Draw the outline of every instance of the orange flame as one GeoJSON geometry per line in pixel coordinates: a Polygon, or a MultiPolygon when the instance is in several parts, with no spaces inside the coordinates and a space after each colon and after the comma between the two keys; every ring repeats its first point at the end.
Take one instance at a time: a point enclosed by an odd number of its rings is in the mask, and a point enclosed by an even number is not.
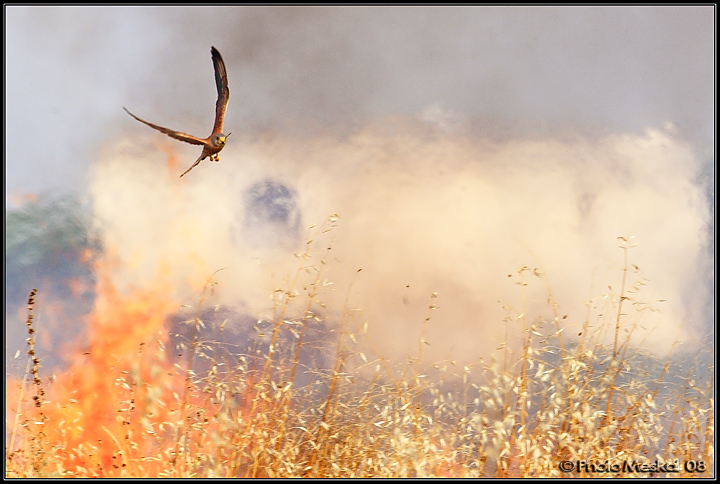
{"type": "Polygon", "coordinates": [[[183,378],[173,371],[171,365],[164,356],[164,346],[167,341],[166,320],[179,306],[168,296],[173,292],[160,283],[149,289],[134,290],[130,295],[120,295],[111,281],[108,260],[98,262],[97,269],[99,274],[95,307],[90,317],[89,349],[73,356],[69,370],[58,377],[48,392],[46,405],[24,415],[39,424],[30,426],[55,452],[62,460],[64,469],[74,475],[116,476],[132,474],[139,475],[153,475],[152,465],[143,465],[143,469],[125,469],[135,453],[145,455],[148,449],[157,444],[150,441],[143,442],[136,437],[143,433],[158,433],[161,422],[173,422],[171,413],[177,399],[175,391],[183,386],[183,378]]]}

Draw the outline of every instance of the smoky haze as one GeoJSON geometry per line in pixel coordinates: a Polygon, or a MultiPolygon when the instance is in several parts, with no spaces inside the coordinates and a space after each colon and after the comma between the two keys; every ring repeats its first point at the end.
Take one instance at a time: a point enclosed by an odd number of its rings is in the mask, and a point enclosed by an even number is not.
{"type": "MultiPolygon", "coordinates": [[[[303,267],[321,266],[323,287],[312,309],[329,321],[339,321],[344,310],[362,309],[356,324],[368,323],[370,334],[384,356],[405,357],[415,353],[429,305],[436,305],[426,337],[431,346],[424,354],[434,361],[449,358],[470,362],[497,346],[507,336],[503,317],[520,315],[522,299],[518,281],[528,281],[527,311],[538,326],[553,316],[547,300],[546,278],[568,326],[581,330],[589,302],[597,313],[615,314],[624,258],[616,237],[634,235],[628,288],[640,282],[644,285],[631,301],[661,310],[644,314],[633,341],[665,355],[676,340],[696,345],[704,333],[700,309],[712,296],[696,283],[708,263],[706,256],[708,213],[704,191],[694,183],[699,165],[688,145],[666,130],[649,130],[642,135],[616,135],[598,140],[524,140],[493,142],[452,135],[435,136],[432,125],[396,121],[366,128],[345,139],[271,136],[248,143],[235,142],[223,151],[221,164],[205,162],[180,180],[177,159],[192,160],[190,149],[178,157],[153,146],[153,135],[138,135],[109,147],[97,160],[91,190],[105,244],[119,260],[114,278],[121,287],[140,287],[170,280],[174,299],[193,305],[206,278],[219,268],[214,302],[271,319],[270,293],[277,289],[290,290],[307,227],[339,213],[338,225],[322,238],[319,249],[330,243],[333,249],[303,267]],[[519,277],[516,270],[524,264],[532,270],[519,277]]],[[[304,297],[314,274],[293,287],[304,297]]]]}
{"type": "Polygon", "coordinates": [[[435,106],[448,115],[447,123],[481,136],[508,139],[519,136],[603,135],[614,132],[642,132],[670,121],[704,158],[712,157],[714,142],[714,11],[712,7],[585,7],[581,8],[531,7],[265,7],[96,8],[6,7],[7,189],[40,191],[53,187],[76,189],[87,182],[86,173],[100,144],[132,123],[119,107],[124,105],[141,117],[180,130],[206,136],[212,123],[214,96],[209,48],[215,44],[228,63],[231,97],[227,126],[235,135],[252,136],[271,129],[300,132],[336,130],[342,134],[389,115],[416,116],[435,106]],[[26,133],[33,133],[42,143],[25,143],[26,133]]]}
{"type": "Polygon", "coordinates": [[[173,283],[175,299],[193,305],[203,282],[218,268],[218,301],[261,316],[269,310],[268,295],[296,270],[307,227],[337,213],[342,218],[328,237],[334,238],[324,297],[329,318],[339,318],[347,294],[383,351],[401,357],[415,353],[429,304],[438,304],[428,328],[428,359],[474,359],[504,339],[505,306],[520,307],[517,268],[541,268],[546,278],[529,277],[528,301],[534,317],[550,317],[544,283],[548,281],[569,325],[581,323],[590,299],[601,305],[605,294],[617,295],[622,261],[617,236],[636,236],[630,259],[650,281],[642,294],[662,310],[647,317],[652,334],[638,333],[637,341],[665,354],[673,338],[691,342],[706,333],[713,275],[708,238],[711,211],[702,177],[711,171],[714,141],[714,11],[712,7],[612,8],[265,7],[181,8],[12,8],[7,8],[6,166],[8,191],[86,190],[94,205],[97,228],[122,263],[113,276],[123,288],[154,283],[160,275],[173,283]],[[230,101],[224,130],[233,132],[218,164],[204,161],[182,180],[176,178],[200,153],[141,125],[121,111],[123,105],[145,120],[201,136],[209,135],[216,95],[209,49],[212,44],[223,54],[229,75],[230,101]],[[33,133],[42,143],[26,143],[25,133],[33,133]]]}

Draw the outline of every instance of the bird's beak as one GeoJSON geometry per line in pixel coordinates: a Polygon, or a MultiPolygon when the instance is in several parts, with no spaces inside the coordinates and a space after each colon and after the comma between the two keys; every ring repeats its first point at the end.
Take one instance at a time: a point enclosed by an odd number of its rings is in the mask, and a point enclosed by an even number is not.
{"type": "Polygon", "coordinates": [[[232,133],[228,133],[225,137],[225,138],[229,137],[232,133]]]}

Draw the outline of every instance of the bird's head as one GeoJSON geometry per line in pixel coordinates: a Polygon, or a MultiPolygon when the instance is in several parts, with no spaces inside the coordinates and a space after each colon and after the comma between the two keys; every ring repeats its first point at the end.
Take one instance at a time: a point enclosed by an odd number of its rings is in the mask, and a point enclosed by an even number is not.
{"type": "Polygon", "coordinates": [[[226,142],[226,138],[229,137],[231,133],[229,133],[226,135],[222,133],[219,133],[212,136],[211,141],[212,145],[219,148],[224,146],[226,142]]]}

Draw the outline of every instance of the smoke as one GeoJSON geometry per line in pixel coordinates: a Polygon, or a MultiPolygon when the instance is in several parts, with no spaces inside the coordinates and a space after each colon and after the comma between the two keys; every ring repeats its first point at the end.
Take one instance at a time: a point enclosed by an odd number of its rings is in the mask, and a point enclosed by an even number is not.
{"type": "MultiPolygon", "coordinates": [[[[49,433],[63,434],[69,421],[87,429],[59,440],[67,450],[82,442],[101,446],[91,462],[70,464],[110,470],[117,448],[106,436],[120,435],[124,425],[138,436],[147,423],[128,413],[119,422],[114,405],[133,401],[124,383],[156,382],[164,397],[141,385],[131,395],[147,402],[155,423],[168,420],[159,404],[182,386],[186,350],[174,351],[189,329],[181,320],[199,314],[227,317],[227,335],[246,338],[253,320],[267,325],[287,298],[295,298],[282,319],[300,318],[310,298],[315,333],[331,333],[345,323],[370,359],[382,355],[398,363],[423,353],[422,367],[448,358],[466,365],[488,356],[500,343],[519,339],[523,313],[542,335],[554,332],[550,290],[568,342],[588,323],[612,328],[617,312],[624,266],[628,269],[622,324],[634,343],[664,357],[675,340],[685,343],[675,350],[693,351],[711,329],[714,272],[710,224],[714,193],[703,184],[714,170],[714,8],[710,7],[467,8],[324,7],[103,8],[6,7],[6,191],[17,194],[74,191],[90,200],[94,230],[104,249],[93,253],[94,276],[63,281],[74,296],[59,302],[40,284],[36,323],[40,354],[50,346],[66,356],[69,369],[54,382],[49,433]],[[216,98],[209,51],[214,44],[227,63],[231,95],[225,127],[233,133],[219,163],[203,162],[184,178],[178,177],[199,155],[200,147],[181,144],[135,122],[120,110],[123,105],[146,120],[201,136],[209,134],[216,98]],[[95,283],[93,310],[87,316],[67,319],[63,306],[90,302],[82,281],[95,283]],[[631,237],[627,267],[618,237],[631,237]]],[[[48,273],[45,258],[33,270],[8,273],[8,286],[39,287],[26,277],[48,273]]],[[[8,324],[8,354],[21,348],[25,333],[8,324]]],[[[40,231],[52,260],[58,239],[40,231]]],[[[56,363],[42,356],[46,371],[56,363]]]]}
{"type": "Polygon", "coordinates": [[[192,304],[208,275],[220,268],[218,294],[252,314],[267,311],[269,293],[295,273],[308,226],[338,212],[341,222],[327,237],[334,239],[325,295],[334,311],[342,311],[347,290],[378,339],[400,352],[415,348],[429,304],[437,303],[427,335],[439,359],[449,351],[473,355],[477,346],[490,346],[494,329],[508,313],[501,306],[521,307],[517,267],[543,268],[544,279],[530,278],[528,298],[545,317],[546,281],[570,321],[581,321],[586,301],[605,292],[617,295],[622,259],[616,236],[636,235],[630,258],[650,281],[648,298],[664,299],[659,330],[685,324],[681,338],[703,331],[698,320],[708,321],[712,269],[707,240],[710,204],[697,179],[714,170],[714,16],[712,7],[604,8],[377,8],[269,7],[72,9],[13,7],[7,8],[6,187],[9,191],[89,190],[105,246],[119,253],[118,285],[150,285],[160,271],[172,282],[174,300],[192,304]],[[177,172],[199,154],[139,125],[120,110],[123,105],[152,122],[205,137],[211,127],[215,94],[209,50],[213,44],[221,51],[228,68],[231,96],[225,128],[233,133],[220,164],[201,163],[187,182],[175,180],[177,172]],[[177,156],[176,166],[167,168],[163,157],[177,156]]]}
{"type": "Polygon", "coordinates": [[[602,136],[615,133],[642,134],[646,128],[673,122],[681,138],[689,141],[705,163],[712,157],[714,146],[714,8],[708,7],[537,7],[416,7],[329,7],[101,8],[7,7],[6,48],[7,189],[38,192],[57,187],[82,191],[98,147],[124,130],[131,121],[120,109],[124,105],[140,116],[166,126],[204,136],[209,133],[215,96],[209,50],[215,44],[227,62],[231,93],[227,124],[235,136],[257,136],[271,129],[317,135],[332,129],[346,135],[389,115],[416,116],[434,104],[451,113],[469,132],[506,141],[517,137],[602,136]],[[28,134],[43,142],[27,143],[28,134]]]}
{"type": "MultiPolygon", "coordinates": [[[[336,228],[317,237],[319,254],[323,249],[322,288],[312,309],[332,323],[339,321],[344,311],[359,309],[355,324],[365,324],[383,356],[400,359],[416,355],[425,318],[429,316],[425,362],[447,359],[470,362],[485,356],[508,336],[503,318],[519,314],[522,303],[520,280],[527,282],[526,312],[535,324],[553,320],[546,287],[548,283],[568,327],[579,330],[587,314],[586,302],[614,316],[624,261],[618,238],[633,236],[627,288],[639,281],[646,284],[638,294],[630,294],[634,303],[644,302],[660,310],[629,318],[647,328],[633,333],[633,342],[665,355],[674,341],[696,342],[703,333],[701,308],[711,300],[702,278],[707,264],[707,201],[702,188],[695,182],[700,165],[691,148],[676,136],[671,125],[640,134],[610,135],[600,139],[522,139],[500,142],[448,132],[425,115],[425,121],[394,119],[366,127],[345,138],[269,135],[250,141],[233,140],[221,154],[221,163],[204,162],[183,179],[177,177],[195,157],[194,147],[167,153],[173,139],[154,146],[160,136],[139,131],[106,147],[94,169],[90,190],[105,247],[112,247],[117,261],[113,276],[115,287],[136,289],[155,285],[161,273],[171,299],[194,305],[207,278],[217,270],[214,304],[233,306],[260,319],[271,317],[270,295],[277,289],[287,290],[299,266],[322,265],[317,261],[305,263],[292,255],[303,252],[309,226],[322,223],[330,214],[340,214],[336,228]],[[532,270],[517,274],[523,264],[532,270]]],[[[301,278],[295,288],[304,296],[309,283],[301,278]]],[[[511,339],[519,336],[520,326],[508,326],[511,339]]]]}

